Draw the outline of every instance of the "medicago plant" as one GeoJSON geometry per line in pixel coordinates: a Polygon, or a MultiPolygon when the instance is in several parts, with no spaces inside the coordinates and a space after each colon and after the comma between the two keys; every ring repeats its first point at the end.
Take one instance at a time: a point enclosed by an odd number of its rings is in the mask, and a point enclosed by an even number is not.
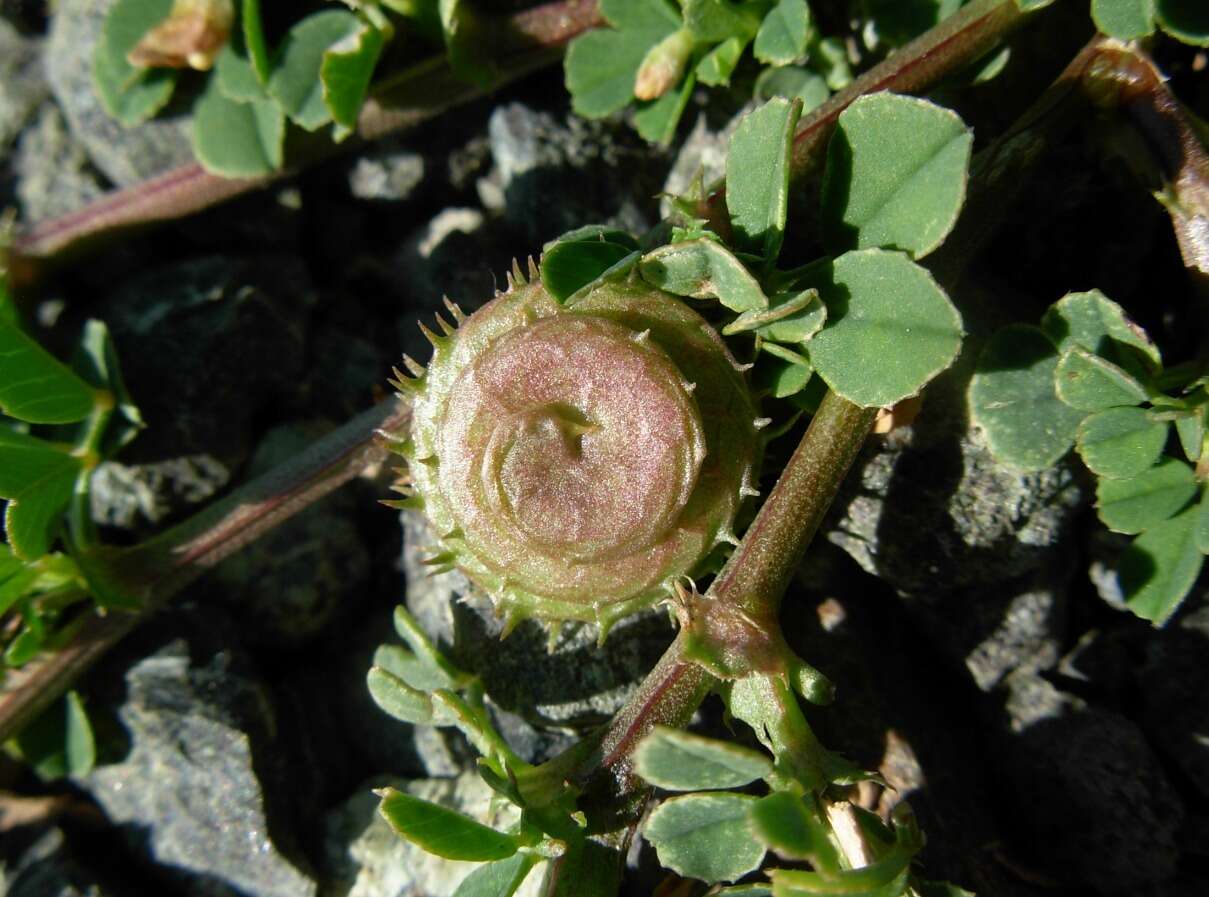
{"type": "Polygon", "coordinates": [[[479,770],[493,790],[517,809],[513,827],[502,831],[395,789],[382,791],[381,813],[400,835],[445,858],[483,862],[457,890],[460,897],[507,897],[543,862],[546,894],[606,895],[618,892],[621,849],[641,815],[646,783],[685,793],[661,803],[641,826],[666,868],[711,884],[732,883],[762,867],[768,852],[812,868],[764,868],[769,882],[722,890],[731,894],[902,894],[912,882],[911,860],[923,841],[904,805],[889,829],[875,815],[836,806],[833,790],[869,776],[816,741],[798,701],[830,702],[831,683],[786,646],[776,610],[819,507],[809,471],[846,469],[858,440],[846,439],[840,459],[814,456],[820,433],[814,426],[740,542],[733,535],[742,500],[755,494],[752,470],[764,434],[791,426],[794,419],[759,418],[744,372],[761,368],[764,400],[797,399],[798,409],[841,408],[854,432],[867,432],[878,410],[914,395],[957,357],[962,335],[961,317],[919,259],[937,248],[954,225],[963,198],[973,137],[957,116],[926,101],[882,93],[860,99],[840,116],[823,175],[822,224],[829,255],[789,270],[778,267],[787,218],[790,157],[802,102],[774,99],[747,115],[734,134],[728,156],[726,238],[693,213],[705,196],[683,198],[672,228],[642,241],[612,228],[581,228],[547,246],[539,265],[513,270],[508,290],[468,317],[452,305],[427,368],[411,359],[394,383],[414,409],[410,435],[395,448],[408,461],[400,507],[422,509],[441,538],[428,563],[462,570],[514,625],[521,619],[598,621],[603,639],[617,617],[654,602],[667,602],[680,622],[680,637],[615,726],[536,768],[518,758],[491,726],[480,680],[452,666],[401,607],[395,621],[408,647],[382,646],[367,680],[378,705],[405,722],[458,727],[483,756],[479,770]],[[651,725],[683,723],[711,690],[721,694],[730,715],[751,727],[768,754],[651,725]],[[845,843],[834,829],[841,811],[860,832],[845,843]],[[669,663],[692,677],[668,690],[669,663]],[[659,694],[676,696],[657,714],[646,703],[659,694]],[[760,780],[764,796],[731,790],[760,780]],[[621,791],[592,784],[602,775],[621,791]]]}

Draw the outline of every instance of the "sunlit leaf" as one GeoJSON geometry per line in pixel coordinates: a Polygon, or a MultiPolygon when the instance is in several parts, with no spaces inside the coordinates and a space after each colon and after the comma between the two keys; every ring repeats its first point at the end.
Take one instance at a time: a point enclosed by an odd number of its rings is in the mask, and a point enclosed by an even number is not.
{"type": "Polygon", "coordinates": [[[733,254],[714,240],[703,238],[664,246],[642,257],[639,263],[639,272],[648,283],[677,295],[701,299],[716,298],[727,308],[739,312],[768,308],[769,303],[756,280],[733,254]]]}
{"type": "Polygon", "coordinates": [[[1096,289],[1088,292],[1068,294],[1048,309],[1041,321],[1041,327],[1055,344],[1061,354],[1078,347],[1107,359],[1137,377],[1157,370],[1161,363],[1159,351],[1144,330],[1128,318],[1121,307],[1096,289]]]}
{"type": "Polygon", "coordinates": [[[503,859],[515,855],[519,845],[513,836],[495,830],[463,814],[394,789],[387,788],[379,792],[381,799],[379,813],[397,834],[417,845],[427,852],[451,860],[484,862],[503,859]]]}
{"type": "Polygon", "coordinates": [[[268,90],[291,120],[307,130],[316,130],[331,120],[331,112],[325,100],[321,71],[327,51],[358,31],[360,23],[356,16],[344,10],[328,10],[310,15],[293,26],[287,34],[277,54],[268,84],[268,90]]]}
{"type": "Polygon", "coordinates": [[[1105,34],[1124,40],[1137,39],[1150,34],[1154,29],[1154,0],[1092,0],[1091,11],[1093,20],[1099,30],[1105,34]]]}
{"type": "Polygon", "coordinates": [[[172,10],[173,0],[117,0],[106,16],[93,61],[93,74],[98,94],[107,112],[127,126],[134,126],[153,116],[169,101],[176,82],[177,70],[169,68],[137,68],[128,62],[127,56],[149,30],[167,18],[172,10]]]}
{"type": "Polygon", "coordinates": [[[663,145],[669,144],[675,136],[676,129],[686,107],[695,85],[695,74],[690,74],[679,87],[668,91],[657,99],[639,103],[638,108],[634,115],[635,128],[645,140],[663,145]]]}
{"type": "Polygon", "coordinates": [[[230,99],[219,86],[219,79],[213,78],[194,107],[192,140],[195,155],[207,170],[225,177],[256,177],[268,175],[282,166],[285,118],[281,108],[271,99],[261,99],[243,103],[230,99]]]}
{"type": "Polygon", "coordinates": [[[754,56],[762,62],[773,65],[785,65],[805,54],[811,26],[810,11],[805,0],[777,0],[762,22],[753,45],[754,56]]]}
{"type": "Polygon", "coordinates": [[[380,708],[398,720],[414,724],[428,724],[432,722],[434,713],[431,699],[428,695],[409,684],[400,675],[381,666],[373,666],[367,675],[367,684],[372,698],[380,708]]]}
{"type": "Polygon", "coordinates": [[[68,423],[85,419],[94,407],[94,395],[88,385],[11,321],[0,319],[0,411],[18,419],[34,423],[68,423]]]}
{"type": "Polygon", "coordinates": [[[1101,478],[1097,484],[1097,506],[1100,519],[1111,529],[1117,532],[1132,534],[1139,533],[1171,517],[1187,505],[1197,492],[1198,487],[1191,467],[1175,458],[1165,458],[1155,466],[1129,478],[1121,479],[1101,478]]]}
{"type": "Polygon", "coordinates": [[[711,86],[727,85],[746,45],[745,41],[737,37],[731,37],[716,46],[700,60],[695,70],[697,78],[701,83],[711,86]]]}
{"type": "Polygon", "coordinates": [[[1098,411],[1115,406],[1138,405],[1146,401],[1148,394],[1145,388],[1126,371],[1109,361],[1091,353],[1081,347],[1075,347],[1062,355],[1055,373],[1055,388],[1060,399],[1072,407],[1084,411],[1098,411]]]}
{"type": "Polygon", "coordinates": [[[87,775],[93,768],[96,758],[96,751],[94,735],[80,695],[72,689],[65,697],[65,745],[66,767],[69,775],[77,777],[87,775]]]}
{"type": "Polygon", "coordinates": [[[884,407],[916,394],[936,375],[948,367],[956,357],[963,336],[960,316],[929,272],[902,253],[871,249],[847,253],[833,262],[814,267],[809,285],[818,288],[828,311],[825,325],[806,345],[811,364],[832,389],[850,401],[866,407],[884,407]]]}
{"type": "Polygon", "coordinates": [[[709,882],[733,881],[760,866],[766,849],[752,834],[748,816],[750,808],[756,799],[750,796],[723,792],[692,794],[664,801],[648,818],[643,831],[646,838],[655,846],[660,862],[680,875],[709,882]]]}
{"type": "Polygon", "coordinates": [[[1205,559],[1197,544],[1198,508],[1193,507],[1152,527],[1137,538],[1122,555],[1118,568],[1118,579],[1129,609],[1139,616],[1161,626],[1176,610],[1195,582],[1205,559]]]}
{"type": "Polygon", "coordinates": [[[1168,423],[1158,418],[1151,412],[1141,408],[1120,407],[1109,409],[1090,415],[1079,425],[1077,436],[1078,450],[1085,463],[1094,472],[1104,477],[1118,478],[1131,477],[1146,470],[1155,464],[1162,452],[1168,436],[1168,423]]]}
{"type": "Polygon", "coordinates": [[[830,871],[842,868],[838,852],[829,839],[829,825],[822,820],[815,799],[785,792],[773,792],[755,803],[751,809],[751,820],[755,834],[767,846],[785,858],[809,860],[814,868],[830,871]]]}
{"type": "Polygon", "coordinates": [[[241,17],[242,31],[245,48],[254,71],[262,85],[267,85],[271,74],[272,60],[265,38],[260,11],[260,0],[242,0],[241,17]]]}
{"type": "Polygon", "coordinates": [[[349,129],[354,129],[385,40],[381,31],[362,21],[354,31],[328,49],[323,58],[320,71],[325,101],[335,122],[349,129]]]}
{"type": "Polygon", "coordinates": [[[657,726],[640,744],[635,755],[635,770],[648,782],[664,789],[681,791],[714,790],[738,787],[768,775],[772,770],[772,763],[764,754],[736,745],[665,727],[657,726]]]}
{"type": "Polygon", "coordinates": [[[452,897],[510,897],[515,893],[538,860],[534,855],[518,853],[508,858],[482,865],[469,874],[459,885],[452,897]]]}
{"type": "Polygon", "coordinates": [[[8,542],[18,556],[32,560],[49,553],[56,519],[68,505],[81,467],[80,460],[69,453],[33,437],[0,427],[0,498],[9,499],[5,512],[5,528],[8,542]]]}
{"type": "Polygon", "coordinates": [[[919,259],[934,250],[952,229],[964,199],[973,135],[957,114],[919,98],[880,93],[860,98],[841,114],[830,142],[823,181],[822,218],[825,240],[836,251],[852,248],[886,247],[907,251],[919,259]]]}
{"type": "Polygon", "coordinates": [[[779,255],[783,239],[788,205],[789,161],[793,134],[800,112],[800,104],[776,97],[743,118],[730,141],[726,167],[727,206],[734,231],[735,244],[738,249],[754,253],[771,262],[779,255]]]}

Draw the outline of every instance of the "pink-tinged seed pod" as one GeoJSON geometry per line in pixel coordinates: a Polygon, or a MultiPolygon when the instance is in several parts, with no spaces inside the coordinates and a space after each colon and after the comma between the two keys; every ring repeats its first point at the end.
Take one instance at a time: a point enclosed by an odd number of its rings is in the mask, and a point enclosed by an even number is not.
{"type": "Polygon", "coordinates": [[[528,283],[516,268],[508,290],[466,318],[440,336],[426,329],[435,351],[426,370],[407,359],[415,379],[400,377],[395,385],[413,401],[412,434],[402,450],[409,463],[408,506],[422,508],[443,540],[433,564],[460,568],[512,619],[585,620],[607,627],[622,616],[667,597],[677,579],[696,573],[720,542],[733,542],[732,525],[742,497],[750,494],[761,444],[754,405],[740,369],[716,332],[682,301],[631,278],[597,284],[561,305],[546,292],[531,265],[528,283]]]}

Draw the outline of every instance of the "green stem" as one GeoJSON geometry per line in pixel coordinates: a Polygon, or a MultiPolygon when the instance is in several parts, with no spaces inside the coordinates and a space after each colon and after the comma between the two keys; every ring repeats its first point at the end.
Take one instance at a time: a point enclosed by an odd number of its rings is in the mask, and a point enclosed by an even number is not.
{"type": "Polygon", "coordinates": [[[368,410],[279,467],[249,483],[189,519],[142,544],[124,549],[94,545],[76,558],[102,602],[120,606],[138,602],[138,613],[86,611],[79,620],[79,634],[59,651],[39,657],[7,675],[0,690],[0,743],[10,737],[64,692],[86,670],[151,613],[217,563],[373,465],[386,461],[389,451],[378,435],[404,433],[410,421],[410,408],[394,398],[368,410]]]}
{"type": "MultiPolygon", "coordinates": [[[[861,408],[828,391],[785,469],[733,555],[704,598],[758,617],[774,615],[795,571],[868,434],[878,409],[861,408]]],[[[632,771],[632,752],[654,725],[683,726],[718,680],[684,656],[686,637],[683,630],[625,706],[609,724],[596,751],[582,769],[588,777],[585,787],[586,797],[597,806],[592,828],[613,826],[640,813],[647,789],[632,771]]]]}

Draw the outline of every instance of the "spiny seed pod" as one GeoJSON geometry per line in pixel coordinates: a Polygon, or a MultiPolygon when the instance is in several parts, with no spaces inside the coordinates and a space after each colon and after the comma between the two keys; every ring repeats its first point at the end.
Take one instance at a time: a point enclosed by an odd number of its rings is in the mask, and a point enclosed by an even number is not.
{"type": "Polygon", "coordinates": [[[561,305],[546,292],[531,261],[528,281],[515,264],[508,290],[468,317],[450,303],[457,329],[438,317],[443,336],[424,329],[435,349],[427,369],[406,358],[414,379],[398,375],[393,384],[413,402],[412,432],[399,451],[408,459],[410,484],[399,488],[409,497],[399,505],[423,509],[443,541],[430,563],[437,567],[458,568],[493,598],[510,627],[521,619],[594,621],[605,630],[620,617],[667,597],[678,578],[697,573],[720,542],[735,542],[731,527],[743,496],[756,494],[751,485],[761,441],[753,403],[739,367],[715,331],[682,301],[633,279],[602,282],[561,305]]]}

